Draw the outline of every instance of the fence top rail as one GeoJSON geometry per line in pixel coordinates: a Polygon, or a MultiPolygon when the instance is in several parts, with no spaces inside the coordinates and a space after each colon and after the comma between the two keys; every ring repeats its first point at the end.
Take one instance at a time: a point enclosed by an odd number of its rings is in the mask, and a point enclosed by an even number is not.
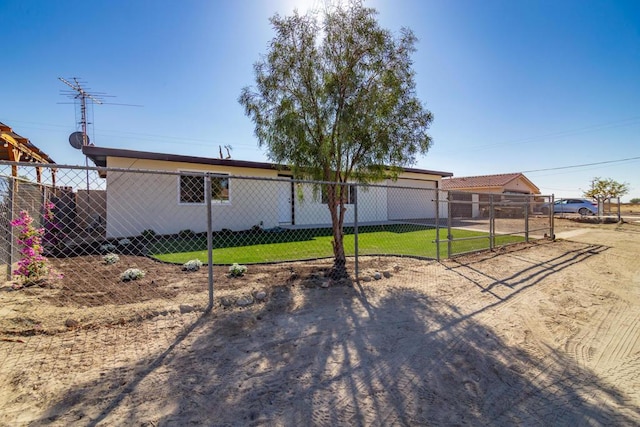
{"type": "MultiPolygon", "coordinates": [[[[85,171],[87,170],[106,173],[107,172],[147,174],[179,176],[225,177],[234,177],[232,179],[261,181],[284,182],[296,184],[329,185],[354,185],[365,190],[369,188],[383,188],[387,189],[392,188],[403,190],[436,191],[449,194],[475,194],[506,197],[523,198],[531,199],[534,198],[550,198],[552,195],[536,195],[497,193],[471,192],[444,190],[440,188],[429,188],[413,186],[403,186],[390,184],[378,183],[345,182],[339,183],[328,181],[282,177],[261,177],[242,175],[231,175],[226,173],[222,173],[203,171],[173,171],[149,169],[140,169],[71,165],[53,164],[26,162],[19,162],[0,160],[0,166],[17,166],[35,168],[44,168],[54,170],[78,170],[85,171]]],[[[446,204],[446,200],[440,200],[446,204]]],[[[516,202],[509,202],[512,204],[518,203],[516,202]]]]}
{"type": "Polygon", "coordinates": [[[20,166],[34,168],[45,168],[53,170],[62,170],[66,169],[83,171],[87,170],[106,173],[109,172],[164,175],[176,176],[227,177],[231,177],[234,179],[243,180],[284,182],[298,184],[333,185],[355,185],[361,188],[376,187],[384,188],[413,189],[425,191],[435,191],[439,189],[432,188],[401,186],[396,186],[385,184],[375,183],[345,182],[339,183],[328,181],[282,177],[262,177],[242,175],[231,175],[227,173],[188,170],[180,171],[173,171],[150,169],[119,168],[73,165],[47,164],[27,162],[0,161],[0,166],[20,166]]]}

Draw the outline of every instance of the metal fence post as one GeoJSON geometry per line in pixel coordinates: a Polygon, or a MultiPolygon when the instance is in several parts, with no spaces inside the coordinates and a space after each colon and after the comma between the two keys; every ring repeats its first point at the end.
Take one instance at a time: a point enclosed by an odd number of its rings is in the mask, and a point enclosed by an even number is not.
{"type": "Polygon", "coordinates": [[[550,240],[555,240],[554,227],[554,216],[555,218],[554,212],[555,198],[553,193],[551,196],[549,211],[550,236],[550,240]]]}
{"type": "Polygon", "coordinates": [[[436,188],[435,193],[435,212],[436,234],[436,260],[440,262],[440,231],[439,222],[440,218],[439,211],[439,194],[440,190],[436,188]]]}
{"type": "Polygon", "coordinates": [[[494,243],[495,231],[495,223],[494,200],[494,196],[492,193],[490,196],[489,223],[489,244],[491,252],[494,248],[495,242],[494,243]]]}
{"type": "Polygon", "coordinates": [[[449,192],[447,196],[447,207],[448,211],[447,218],[447,258],[451,258],[452,246],[452,237],[453,239],[452,232],[452,207],[451,192],[449,192]]]}
{"type": "Polygon", "coordinates": [[[358,236],[358,198],[359,188],[357,184],[352,187],[352,191],[355,191],[354,199],[354,240],[355,262],[355,271],[356,281],[358,280],[359,274],[359,256],[358,251],[359,253],[358,236]]]}
{"type": "Polygon", "coordinates": [[[529,243],[529,207],[530,205],[529,200],[530,200],[529,196],[525,196],[525,209],[524,213],[525,227],[525,242],[529,243]]]}
{"type": "Polygon", "coordinates": [[[211,204],[212,200],[211,189],[211,177],[209,173],[207,173],[204,180],[205,190],[205,200],[207,215],[207,245],[208,267],[208,282],[209,300],[207,308],[209,312],[213,307],[214,296],[213,291],[214,282],[213,279],[213,247],[212,224],[212,208],[211,204]]]}
{"type": "Polygon", "coordinates": [[[12,280],[12,267],[15,260],[14,254],[15,246],[15,239],[16,237],[14,228],[11,224],[15,217],[14,212],[14,207],[15,203],[14,198],[16,197],[17,187],[17,181],[15,177],[7,178],[11,184],[8,187],[9,191],[8,200],[7,221],[9,242],[8,243],[8,254],[7,261],[6,280],[12,280]]]}

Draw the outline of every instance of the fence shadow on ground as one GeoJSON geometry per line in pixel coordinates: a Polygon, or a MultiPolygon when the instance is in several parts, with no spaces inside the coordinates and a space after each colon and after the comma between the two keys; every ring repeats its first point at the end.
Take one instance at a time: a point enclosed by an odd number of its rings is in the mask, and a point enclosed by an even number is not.
{"type": "MultiPolygon", "coordinates": [[[[296,302],[288,285],[275,288],[267,303],[255,309],[216,313],[202,317],[166,351],[138,363],[134,381],[122,386],[120,370],[107,371],[98,383],[80,384],[52,407],[41,423],[71,421],[73,414],[88,412],[88,405],[98,405],[102,412],[85,425],[112,424],[124,419],[128,424],[163,425],[259,425],[269,423],[280,425],[574,425],[634,425],[640,418],[640,407],[626,405],[624,412],[619,410],[625,399],[616,388],[563,354],[551,351],[545,360],[539,360],[518,347],[509,347],[502,339],[471,316],[462,314],[464,309],[445,300],[408,290],[391,292],[373,291],[358,286],[304,290],[304,300],[296,302]]],[[[604,246],[586,246],[514,273],[504,279],[492,277],[493,283],[510,285],[514,294],[540,282],[544,277],[604,251],[604,246]]],[[[469,262],[453,269],[468,280],[482,273],[469,262]]],[[[480,312],[503,303],[504,299],[484,306],[480,312]]]]}
{"type": "MultiPolygon", "coordinates": [[[[474,267],[472,262],[461,262],[453,258],[448,262],[453,266],[448,266],[447,269],[452,271],[479,287],[482,292],[491,293],[500,301],[505,299],[492,293],[492,290],[495,286],[506,286],[516,291],[508,295],[507,299],[522,291],[535,285],[547,277],[555,273],[563,270],[583,261],[592,256],[600,254],[610,248],[602,245],[584,244],[574,250],[569,251],[550,259],[546,259],[510,275],[510,276],[503,278],[492,276],[474,267]],[[482,282],[476,279],[479,277],[485,279],[482,282]],[[482,284],[486,280],[490,282],[487,284],[482,284]]],[[[503,250],[499,250],[495,256],[503,255],[503,250]]],[[[515,255],[515,252],[509,251],[515,255]]]]}

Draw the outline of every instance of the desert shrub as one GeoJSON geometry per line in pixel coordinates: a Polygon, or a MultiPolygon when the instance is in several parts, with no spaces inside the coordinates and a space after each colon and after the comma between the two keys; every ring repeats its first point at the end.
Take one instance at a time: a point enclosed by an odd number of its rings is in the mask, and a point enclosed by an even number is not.
{"type": "Polygon", "coordinates": [[[109,253],[105,255],[104,254],[103,259],[104,263],[108,265],[117,263],[119,261],[119,257],[117,254],[113,253],[109,253]]]}
{"type": "Polygon", "coordinates": [[[103,253],[109,253],[113,252],[116,248],[116,246],[110,243],[107,243],[100,246],[100,251],[103,253]]]}
{"type": "Polygon", "coordinates": [[[187,271],[196,271],[200,269],[200,267],[204,264],[198,259],[188,260],[182,267],[182,270],[187,271]]]}
{"type": "Polygon", "coordinates": [[[197,234],[193,231],[189,229],[184,229],[186,230],[180,230],[178,234],[179,238],[194,238],[196,235],[197,234]]]}
{"type": "Polygon", "coordinates": [[[246,273],[247,269],[246,265],[241,265],[237,263],[235,263],[229,267],[229,272],[230,276],[234,277],[238,277],[242,276],[246,273]]]}
{"type": "Polygon", "coordinates": [[[129,268],[122,273],[120,277],[123,282],[126,282],[136,280],[144,277],[145,276],[145,272],[139,269],[135,268],[129,268]]]}
{"type": "Polygon", "coordinates": [[[157,235],[157,233],[152,229],[145,229],[141,234],[142,237],[147,240],[150,240],[156,237],[157,235]]]}

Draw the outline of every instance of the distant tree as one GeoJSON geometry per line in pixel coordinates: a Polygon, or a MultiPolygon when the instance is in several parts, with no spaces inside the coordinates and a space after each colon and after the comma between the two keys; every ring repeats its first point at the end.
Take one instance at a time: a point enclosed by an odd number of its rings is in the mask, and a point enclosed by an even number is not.
{"type": "Polygon", "coordinates": [[[640,198],[632,198],[630,201],[631,204],[640,204],[640,198]]]}
{"type": "Polygon", "coordinates": [[[334,274],[344,275],[346,258],[343,243],[343,226],[348,198],[345,183],[352,181],[366,183],[397,176],[402,167],[415,163],[416,155],[427,153],[432,141],[427,132],[433,116],[422,104],[416,94],[411,55],[415,50],[416,37],[409,29],[402,29],[398,37],[378,25],[375,9],[363,7],[360,1],[352,1],[345,5],[341,3],[321,13],[295,14],[287,17],[273,16],[270,21],[276,33],[270,44],[270,51],[255,64],[256,87],[244,87],[238,100],[255,124],[255,133],[261,146],[266,146],[269,159],[290,167],[296,176],[329,182],[324,189],[333,229],[334,274]]]}
{"type": "Polygon", "coordinates": [[[595,177],[591,182],[590,188],[584,192],[584,196],[600,200],[600,201],[604,202],[612,198],[618,198],[626,195],[629,191],[629,183],[621,183],[609,178],[602,179],[604,178],[595,177]]]}

